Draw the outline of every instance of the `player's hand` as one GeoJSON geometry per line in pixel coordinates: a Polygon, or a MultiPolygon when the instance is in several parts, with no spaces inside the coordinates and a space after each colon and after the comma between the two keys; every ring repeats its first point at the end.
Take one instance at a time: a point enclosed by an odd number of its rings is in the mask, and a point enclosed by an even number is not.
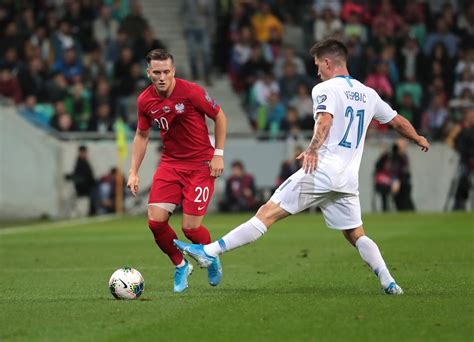
{"type": "Polygon", "coordinates": [[[137,174],[133,173],[131,173],[128,178],[127,185],[127,186],[130,190],[133,196],[137,196],[136,195],[139,189],[139,178],[137,174]]]}
{"type": "Polygon", "coordinates": [[[220,156],[214,155],[209,165],[210,173],[211,176],[214,177],[220,177],[223,171],[224,167],[224,160],[223,156],[220,156]]]}
{"type": "Polygon", "coordinates": [[[426,138],[422,136],[419,136],[418,140],[416,142],[417,145],[421,147],[421,149],[423,152],[427,152],[429,150],[430,146],[430,145],[426,138]]]}
{"type": "Polygon", "coordinates": [[[311,173],[316,170],[318,161],[318,157],[317,152],[313,152],[308,150],[303,152],[298,156],[295,158],[298,160],[303,159],[302,168],[304,169],[305,173],[311,173]]]}

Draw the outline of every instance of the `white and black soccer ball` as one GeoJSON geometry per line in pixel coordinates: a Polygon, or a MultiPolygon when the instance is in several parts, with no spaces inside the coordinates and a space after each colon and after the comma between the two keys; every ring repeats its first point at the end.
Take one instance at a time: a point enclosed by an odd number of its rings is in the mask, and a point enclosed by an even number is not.
{"type": "Polygon", "coordinates": [[[144,279],[140,272],[134,268],[128,267],[124,267],[115,271],[112,275],[109,281],[109,288],[113,296],[117,299],[137,299],[143,293],[144,289],[144,279]]]}

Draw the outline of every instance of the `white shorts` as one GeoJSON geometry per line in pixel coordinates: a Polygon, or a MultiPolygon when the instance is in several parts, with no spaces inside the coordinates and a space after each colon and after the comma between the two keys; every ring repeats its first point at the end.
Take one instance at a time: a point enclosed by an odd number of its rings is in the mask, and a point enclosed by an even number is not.
{"type": "Polygon", "coordinates": [[[360,203],[358,194],[353,194],[337,192],[329,190],[327,185],[330,181],[324,174],[318,173],[307,174],[301,169],[282,183],[272,196],[270,200],[275,203],[280,205],[280,207],[291,214],[295,214],[304,210],[312,206],[319,206],[321,209],[328,227],[334,229],[343,230],[356,228],[362,225],[360,203]]]}

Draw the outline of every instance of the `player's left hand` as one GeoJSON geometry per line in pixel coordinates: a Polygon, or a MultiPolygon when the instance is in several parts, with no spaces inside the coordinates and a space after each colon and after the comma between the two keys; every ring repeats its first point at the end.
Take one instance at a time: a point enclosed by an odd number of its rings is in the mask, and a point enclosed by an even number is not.
{"type": "Polygon", "coordinates": [[[297,160],[303,159],[302,167],[306,174],[311,173],[316,170],[318,161],[318,157],[317,152],[312,152],[307,150],[307,151],[302,152],[299,156],[296,157],[297,160]]]}
{"type": "Polygon", "coordinates": [[[224,158],[221,156],[214,155],[210,162],[209,167],[210,171],[210,175],[213,177],[220,177],[223,171],[224,167],[224,158]]]}

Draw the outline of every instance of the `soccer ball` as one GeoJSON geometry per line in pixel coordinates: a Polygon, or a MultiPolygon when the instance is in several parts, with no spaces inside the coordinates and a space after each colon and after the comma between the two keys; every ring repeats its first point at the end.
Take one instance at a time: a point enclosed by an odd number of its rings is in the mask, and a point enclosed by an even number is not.
{"type": "Polygon", "coordinates": [[[134,268],[128,267],[124,267],[115,271],[112,275],[109,281],[109,288],[113,296],[117,299],[137,299],[143,293],[144,289],[144,279],[140,272],[134,268]]]}

